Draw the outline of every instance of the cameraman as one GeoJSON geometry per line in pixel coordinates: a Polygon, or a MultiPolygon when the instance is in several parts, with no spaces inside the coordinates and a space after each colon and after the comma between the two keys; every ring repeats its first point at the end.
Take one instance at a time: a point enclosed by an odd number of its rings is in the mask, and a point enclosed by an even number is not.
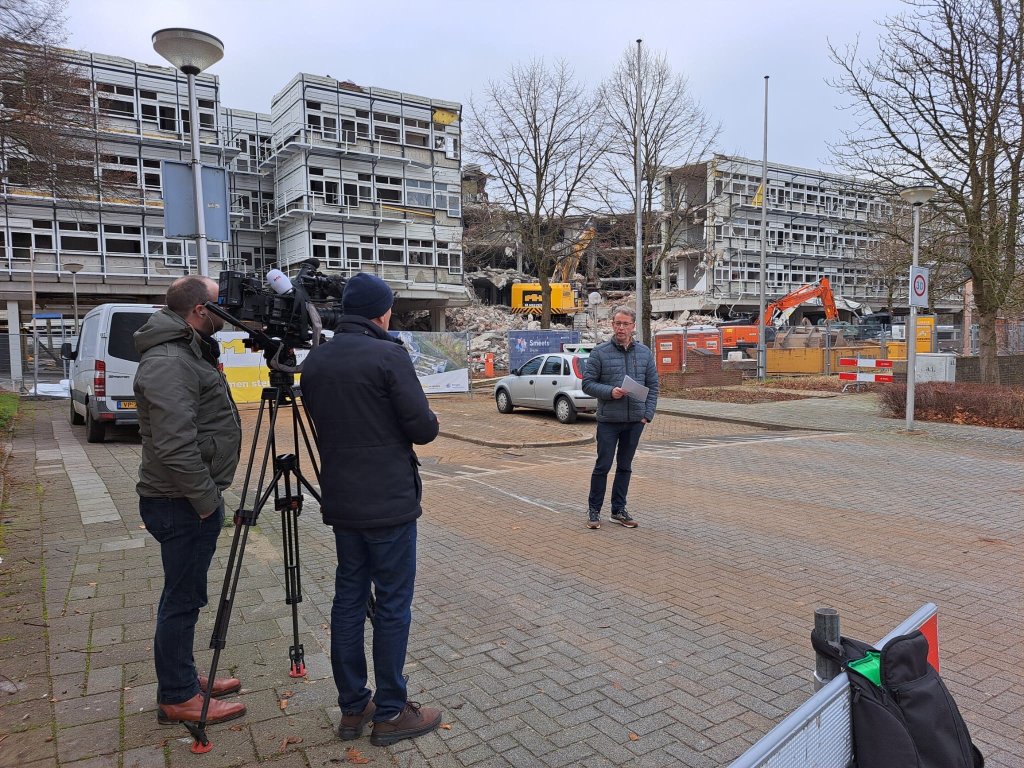
{"type": "MultiPolygon", "coordinates": [[[[218,299],[218,283],[206,277],[191,275],[174,280],[166,293],[166,306],[155,313],[133,337],[141,358],[134,383],[142,442],[142,456],[137,487],[140,513],[148,532],[160,543],[165,581],[157,614],[154,654],[157,677],[158,720],[163,724],[199,720],[208,679],[198,676],[193,657],[194,634],[200,608],[207,604],[207,575],[225,517],[221,491],[231,484],[239,458],[241,439],[240,420],[225,379],[218,367],[219,345],[212,335],[223,327],[223,321],[207,310],[204,303],[218,299]]],[[[245,704],[210,700],[207,723],[223,722],[245,714],[245,704]]],[[[239,679],[218,677],[213,684],[213,697],[236,692],[242,687],[239,679]]]]}
{"type": "Polygon", "coordinates": [[[304,362],[301,383],[302,398],[315,428],[321,460],[322,512],[324,522],[334,528],[338,562],[331,618],[331,662],[342,716],[337,735],[344,740],[359,738],[366,723],[373,721],[371,743],[380,747],[431,732],[441,724],[441,711],[408,701],[404,671],[416,570],[416,519],[420,517],[422,486],[413,445],[430,443],[440,431],[406,349],[387,333],[394,296],[388,284],[375,276],[359,272],[346,283],[342,299],[344,315],[339,320],[333,339],[311,351],[304,362]],[[368,689],[363,627],[372,583],[377,604],[372,624],[376,694],[368,689]]]}

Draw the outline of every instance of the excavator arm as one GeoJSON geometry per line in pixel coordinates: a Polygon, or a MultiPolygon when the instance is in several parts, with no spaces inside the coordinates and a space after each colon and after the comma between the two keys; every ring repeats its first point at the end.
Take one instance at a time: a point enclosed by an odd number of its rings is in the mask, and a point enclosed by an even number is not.
{"type": "Polygon", "coordinates": [[[569,253],[559,261],[553,272],[552,282],[558,282],[571,283],[580,263],[581,259],[587,248],[596,235],[596,229],[589,218],[579,236],[572,244],[569,253]]]}
{"type": "Polygon", "coordinates": [[[828,278],[822,277],[818,282],[801,286],[785,296],[767,304],[764,319],[766,323],[776,325],[782,315],[786,310],[797,306],[815,298],[820,298],[826,314],[826,320],[831,321],[838,320],[838,314],[833,293],[828,278]]]}

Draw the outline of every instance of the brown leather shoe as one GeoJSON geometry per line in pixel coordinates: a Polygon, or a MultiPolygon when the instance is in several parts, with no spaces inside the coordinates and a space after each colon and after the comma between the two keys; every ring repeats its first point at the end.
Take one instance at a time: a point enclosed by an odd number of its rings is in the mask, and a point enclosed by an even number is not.
{"type": "MultiPolygon", "coordinates": [[[[204,699],[202,694],[198,694],[192,698],[184,702],[176,704],[159,704],[157,719],[160,724],[169,724],[199,721],[204,699]]],[[[240,702],[225,702],[215,699],[211,699],[207,715],[207,724],[222,723],[240,717],[246,713],[246,705],[240,702]]]]}
{"type": "Polygon", "coordinates": [[[387,746],[404,739],[414,738],[428,733],[438,728],[441,723],[442,715],[441,710],[434,708],[422,707],[417,703],[408,701],[402,712],[394,720],[375,721],[373,726],[370,741],[373,746],[387,746]]]}
{"type": "Polygon", "coordinates": [[[359,738],[362,734],[364,726],[371,721],[376,708],[374,702],[370,699],[362,712],[348,715],[342,714],[337,734],[341,740],[353,740],[359,738]]]}
{"type": "MultiPolygon", "coordinates": [[[[215,678],[213,688],[212,696],[216,698],[241,691],[241,681],[233,677],[231,678],[215,678]]],[[[208,677],[204,675],[198,675],[198,681],[201,692],[205,693],[207,689],[208,677]]]]}

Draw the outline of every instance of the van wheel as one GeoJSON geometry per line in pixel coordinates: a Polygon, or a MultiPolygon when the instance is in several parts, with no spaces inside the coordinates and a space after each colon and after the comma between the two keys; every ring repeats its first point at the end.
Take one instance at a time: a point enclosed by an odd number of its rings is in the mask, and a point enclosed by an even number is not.
{"type": "Polygon", "coordinates": [[[106,432],[106,428],[103,423],[93,419],[91,412],[87,406],[87,412],[85,420],[87,432],[87,442],[92,443],[100,443],[104,442],[106,432]]]}
{"type": "Polygon", "coordinates": [[[73,398],[70,401],[70,411],[69,420],[71,425],[79,426],[85,423],[85,419],[75,410],[73,398]]]}
{"type": "Polygon", "coordinates": [[[564,424],[569,424],[574,423],[577,419],[577,409],[568,397],[560,396],[555,403],[554,408],[557,419],[564,424]]]}

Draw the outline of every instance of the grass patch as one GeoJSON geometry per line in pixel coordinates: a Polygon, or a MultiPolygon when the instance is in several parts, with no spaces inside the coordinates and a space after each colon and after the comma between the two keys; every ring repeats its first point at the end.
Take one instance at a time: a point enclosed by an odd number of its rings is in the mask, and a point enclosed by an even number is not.
{"type": "Polygon", "coordinates": [[[0,433],[7,433],[12,429],[14,419],[18,411],[20,401],[18,395],[10,392],[0,391],[0,433]]]}
{"type": "MultiPolygon", "coordinates": [[[[1024,388],[970,383],[955,383],[925,382],[915,386],[914,420],[919,420],[1018,429],[1024,429],[1024,388]]],[[[883,410],[893,418],[906,418],[906,384],[894,383],[881,388],[881,402],[883,410]]]]}
{"type": "Polygon", "coordinates": [[[683,399],[740,404],[750,404],[807,399],[803,395],[795,393],[772,391],[750,387],[697,387],[695,388],[674,388],[667,391],[662,389],[662,395],[683,399]]]}
{"type": "MultiPolygon", "coordinates": [[[[743,385],[758,388],[780,389],[798,391],[833,392],[837,393],[842,392],[844,386],[853,383],[840,380],[837,376],[817,375],[819,376],[801,376],[769,378],[763,382],[753,379],[744,381],[743,385]]],[[[864,392],[879,391],[880,385],[866,382],[861,382],[859,391],[864,392]]]]}

